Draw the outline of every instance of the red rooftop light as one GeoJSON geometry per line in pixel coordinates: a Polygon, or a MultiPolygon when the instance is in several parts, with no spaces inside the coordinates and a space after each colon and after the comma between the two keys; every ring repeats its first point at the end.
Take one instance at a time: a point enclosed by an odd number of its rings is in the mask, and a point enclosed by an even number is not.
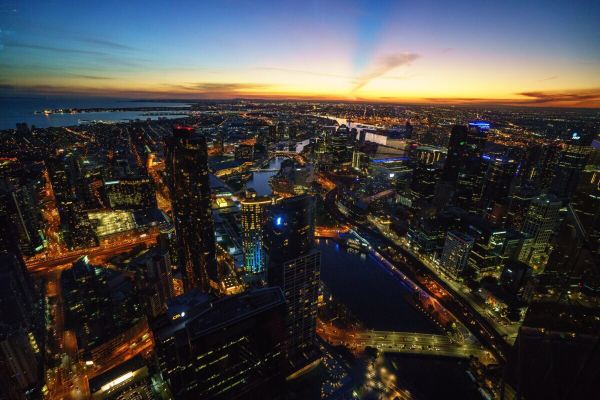
{"type": "Polygon", "coordinates": [[[195,130],[195,128],[191,126],[187,126],[177,125],[173,128],[176,130],[180,130],[193,131],[195,130]]]}

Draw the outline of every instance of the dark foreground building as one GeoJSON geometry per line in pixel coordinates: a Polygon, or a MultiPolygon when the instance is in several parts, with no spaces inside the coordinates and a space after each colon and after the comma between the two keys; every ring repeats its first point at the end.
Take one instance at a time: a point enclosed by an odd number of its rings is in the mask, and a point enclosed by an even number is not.
{"type": "Polygon", "coordinates": [[[269,209],[264,231],[264,244],[267,257],[267,280],[269,286],[277,286],[282,289],[285,297],[287,310],[286,321],[288,359],[293,371],[303,367],[315,359],[316,322],[318,289],[320,273],[320,253],[314,248],[315,220],[315,202],[313,196],[303,195],[284,199],[269,209]]]}
{"type": "Polygon", "coordinates": [[[600,310],[551,302],[533,304],[529,309],[516,341],[513,355],[507,366],[507,384],[503,399],[534,400],[596,399],[600,390],[600,310]]]}
{"type": "Polygon", "coordinates": [[[154,330],[159,365],[164,379],[169,383],[174,399],[278,399],[283,392],[285,356],[285,301],[280,288],[263,288],[213,301],[197,292],[191,292],[184,295],[188,300],[177,298],[161,321],[157,321],[154,330]]]}

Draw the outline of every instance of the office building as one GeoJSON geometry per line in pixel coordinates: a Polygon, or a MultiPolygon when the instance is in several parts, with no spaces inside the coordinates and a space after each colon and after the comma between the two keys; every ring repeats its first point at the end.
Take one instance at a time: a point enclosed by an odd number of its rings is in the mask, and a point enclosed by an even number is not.
{"type": "Polygon", "coordinates": [[[267,281],[270,286],[279,286],[283,291],[287,306],[286,324],[288,357],[293,369],[302,367],[313,360],[316,335],[317,298],[320,273],[320,253],[314,248],[315,222],[315,199],[311,196],[303,195],[284,199],[270,207],[264,230],[264,243],[267,256],[267,281]]]}
{"type": "Polygon", "coordinates": [[[459,126],[455,126],[452,131],[448,148],[448,153],[444,170],[444,180],[455,184],[454,203],[466,210],[470,210],[480,202],[485,171],[486,166],[482,157],[484,148],[486,141],[489,124],[482,122],[473,122],[467,127],[459,126]]]}
{"type": "Polygon", "coordinates": [[[565,204],[570,199],[575,192],[583,169],[585,167],[592,148],[576,141],[573,141],[566,145],[560,153],[554,168],[550,185],[549,192],[553,194],[565,204]]]}
{"type": "Polygon", "coordinates": [[[442,253],[440,260],[440,267],[450,276],[455,279],[458,279],[464,272],[466,268],[469,255],[474,242],[473,238],[459,231],[449,231],[446,236],[442,253]]]}
{"type": "Polygon", "coordinates": [[[153,184],[149,177],[139,177],[137,178],[126,178],[115,180],[108,180],[104,181],[104,189],[109,207],[113,209],[121,209],[125,210],[154,208],[157,206],[156,195],[153,184]]]}
{"type": "Polygon", "coordinates": [[[466,126],[456,125],[452,128],[449,140],[447,154],[444,166],[443,177],[444,181],[455,184],[457,180],[459,172],[463,167],[467,154],[467,142],[468,130],[466,126]]]}
{"type": "Polygon", "coordinates": [[[491,155],[483,155],[484,164],[487,164],[485,177],[482,190],[481,204],[481,209],[485,211],[492,210],[494,203],[498,203],[508,197],[512,192],[516,179],[517,169],[519,164],[517,159],[508,154],[498,157],[491,155]]]}
{"type": "Polygon", "coordinates": [[[265,272],[265,256],[263,246],[263,227],[266,222],[267,208],[273,203],[274,199],[266,196],[257,196],[256,191],[252,189],[247,189],[244,198],[240,199],[241,209],[242,241],[244,263],[244,268],[246,272],[257,274],[265,272]]]}
{"type": "Polygon", "coordinates": [[[505,224],[507,228],[512,229],[517,231],[521,231],[531,202],[538,196],[539,192],[534,188],[530,186],[518,186],[509,197],[505,224]]]}
{"type": "Polygon", "coordinates": [[[4,215],[10,220],[18,239],[18,244],[20,251],[23,255],[31,256],[43,250],[45,246],[45,239],[43,234],[44,228],[44,223],[39,208],[39,204],[36,193],[36,184],[28,175],[28,170],[9,162],[0,162],[0,214],[4,215]]]}
{"type": "Polygon", "coordinates": [[[166,169],[169,177],[173,209],[173,215],[178,245],[178,260],[182,270],[185,289],[198,288],[204,291],[209,291],[218,280],[217,272],[215,243],[213,221],[211,211],[211,197],[208,174],[206,139],[201,135],[194,132],[194,128],[178,126],[174,128],[172,136],[166,139],[167,145],[166,169]]]}
{"type": "Polygon", "coordinates": [[[176,299],[169,306],[168,312],[153,327],[160,370],[175,399],[211,400],[230,399],[277,399],[282,393],[284,381],[285,351],[285,300],[280,288],[257,289],[211,301],[209,297],[196,291],[191,291],[176,299]]]}
{"type": "Polygon", "coordinates": [[[435,194],[436,187],[441,178],[442,171],[430,164],[420,163],[414,169],[410,187],[416,198],[419,201],[430,203],[432,202],[435,194]]]}
{"type": "Polygon", "coordinates": [[[40,388],[43,380],[43,336],[44,332],[39,308],[36,302],[36,296],[24,266],[14,253],[0,252],[0,370],[4,373],[7,387],[3,387],[2,390],[18,392],[22,393],[40,388]]]}
{"type": "Polygon", "coordinates": [[[468,266],[480,276],[485,275],[499,275],[503,260],[502,257],[502,251],[506,242],[507,232],[503,229],[476,215],[468,215],[465,219],[465,230],[469,236],[474,239],[474,243],[468,259],[468,266]]]}
{"type": "Polygon", "coordinates": [[[545,263],[549,252],[550,241],[556,229],[559,225],[561,218],[559,211],[563,203],[555,196],[551,194],[540,196],[533,200],[528,210],[527,214],[523,223],[522,232],[532,237],[533,241],[531,252],[528,258],[527,262],[534,267],[534,272],[539,272],[545,263]]]}
{"type": "Polygon", "coordinates": [[[594,165],[588,165],[582,172],[580,181],[570,203],[570,207],[578,219],[578,223],[583,230],[587,240],[589,243],[593,252],[600,255],[600,166],[594,165]]]}
{"type": "Polygon", "coordinates": [[[128,262],[127,269],[136,274],[135,284],[139,299],[148,319],[152,319],[160,315],[166,311],[168,301],[174,296],[172,269],[168,248],[156,246],[149,249],[145,249],[128,262]]]}

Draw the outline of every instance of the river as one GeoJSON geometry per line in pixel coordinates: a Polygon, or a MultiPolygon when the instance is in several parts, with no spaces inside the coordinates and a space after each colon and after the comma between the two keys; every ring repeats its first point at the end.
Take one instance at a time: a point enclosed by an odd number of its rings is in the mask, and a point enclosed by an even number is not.
{"type": "MultiPolygon", "coordinates": [[[[387,271],[378,260],[371,256],[348,251],[333,240],[319,239],[316,246],[321,252],[321,279],[335,298],[347,306],[366,328],[380,330],[409,331],[423,333],[442,334],[441,330],[424,314],[415,308],[405,299],[410,293],[401,280],[387,271]]],[[[420,399],[435,399],[439,398],[473,400],[482,398],[467,374],[468,364],[467,360],[438,357],[397,354],[387,354],[386,357],[400,381],[408,383],[411,391],[420,399]]]]}
{"type": "Polygon", "coordinates": [[[280,167],[282,161],[286,158],[280,157],[276,157],[269,160],[269,164],[264,171],[258,171],[254,172],[250,180],[246,184],[246,188],[251,188],[255,190],[259,196],[269,196],[272,192],[269,182],[269,179],[276,174],[280,167]]]}

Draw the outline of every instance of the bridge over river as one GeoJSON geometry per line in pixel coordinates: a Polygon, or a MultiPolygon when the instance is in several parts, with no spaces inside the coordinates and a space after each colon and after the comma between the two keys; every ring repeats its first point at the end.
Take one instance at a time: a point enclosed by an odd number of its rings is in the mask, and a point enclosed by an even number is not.
{"type": "Polygon", "coordinates": [[[495,362],[493,356],[480,345],[467,342],[462,343],[445,335],[441,335],[406,332],[384,331],[365,330],[361,331],[349,331],[335,327],[330,324],[319,322],[317,332],[321,338],[333,345],[342,345],[355,352],[362,352],[367,346],[386,352],[466,358],[473,356],[486,364],[495,362]]]}

